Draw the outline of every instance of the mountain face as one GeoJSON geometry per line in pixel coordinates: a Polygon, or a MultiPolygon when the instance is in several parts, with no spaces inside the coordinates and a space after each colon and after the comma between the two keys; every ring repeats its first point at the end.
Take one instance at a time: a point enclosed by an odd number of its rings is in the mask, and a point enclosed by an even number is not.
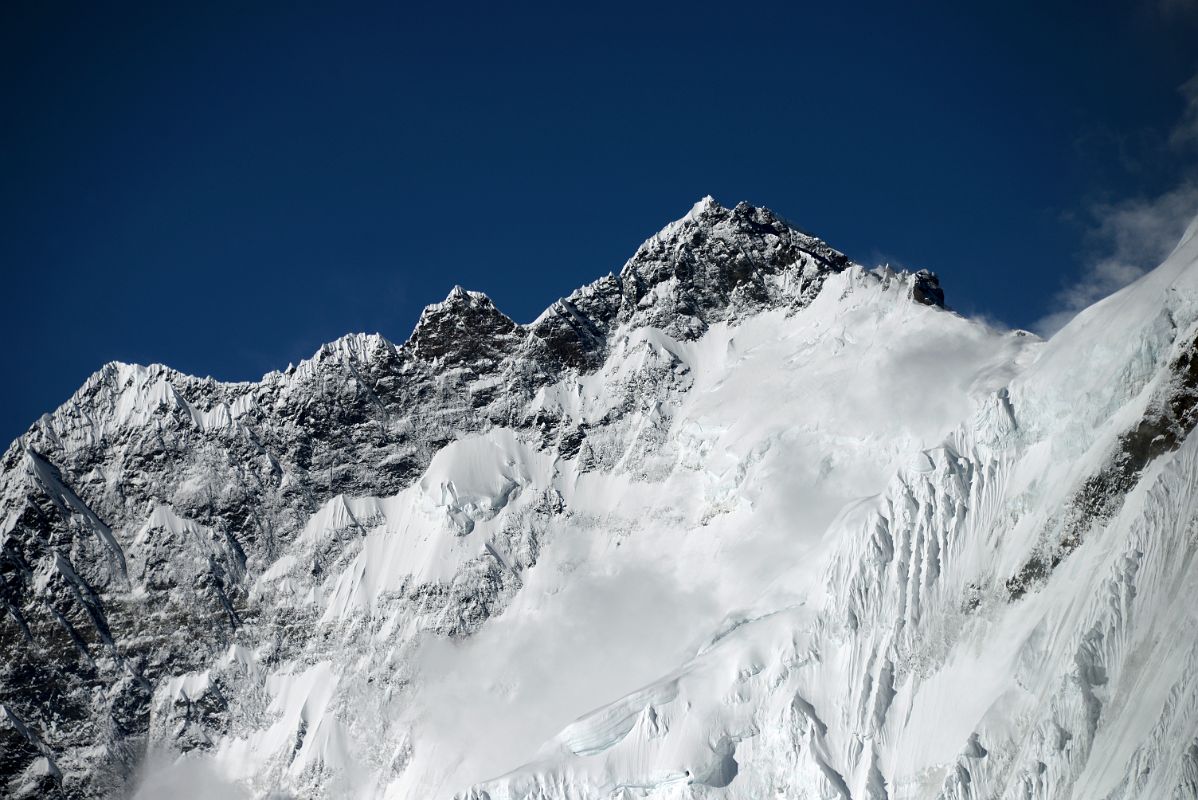
{"type": "Polygon", "coordinates": [[[459,289],[425,311],[405,344],[354,334],[257,383],[219,383],[156,366],[108,365],[7,449],[0,465],[0,795],[16,797],[761,798],[1078,800],[1198,797],[1198,456],[1198,225],[1159,269],[1083,313],[1051,341],[992,329],[948,311],[936,276],[866,269],[759,207],[722,208],[708,197],[643,245],[621,270],[576,291],[525,326],[510,320],[484,295],[459,289]]]}

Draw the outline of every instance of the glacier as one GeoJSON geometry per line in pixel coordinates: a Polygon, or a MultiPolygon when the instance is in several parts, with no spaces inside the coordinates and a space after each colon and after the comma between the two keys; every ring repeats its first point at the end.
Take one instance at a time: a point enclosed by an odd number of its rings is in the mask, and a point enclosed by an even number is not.
{"type": "Polygon", "coordinates": [[[600,798],[1126,799],[1198,797],[1198,497],[1198,353],[1198,220],[1162,266],[1082,313],[1049,341],[954,314],[935,275],[864,267],[762,208],[703,201],[643,244],[623,268],[561,299],[528,325],[513,322],[484,295],[459,288],[424,311],[407,342],[353,334],[256,383],[223,383],[157,366],[110,363],[9,447],[0,461],[0,792],[12,797],[600,798]]]}

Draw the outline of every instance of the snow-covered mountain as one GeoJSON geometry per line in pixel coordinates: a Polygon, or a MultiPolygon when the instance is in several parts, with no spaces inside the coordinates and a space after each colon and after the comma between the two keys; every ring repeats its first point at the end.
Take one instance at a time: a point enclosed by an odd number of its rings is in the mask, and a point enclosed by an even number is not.
{"type": "Polygon", "coordinates": [[[355,334],[326,346],[310,360],[254,383],[224,384],[157,367],[109,364],[9,448],[0,463],[0,794],[16,797],[593,798],[1010,798],[1198,798],[1198,442],[1189,438],[1198,416],[1198,224],[1159,269],[1088,310],[1050,341],[993,329],[948,311],[935,275],[865,268],[759,207],[722,208],[708,197],[644,244],[623,269],[571,294],[526,326],[511,321],[483,295],[458,289],[425,311],[405,344],[355,334]]]}

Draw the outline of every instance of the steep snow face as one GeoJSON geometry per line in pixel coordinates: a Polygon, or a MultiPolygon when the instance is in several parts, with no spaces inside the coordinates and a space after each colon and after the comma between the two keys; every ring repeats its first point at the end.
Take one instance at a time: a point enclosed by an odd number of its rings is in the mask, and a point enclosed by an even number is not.
{"type": "Polygon", "coordinates": [[[639,249],[622,270],[573,293],[526,326],[510,321],[485,296],[459,289],[425,311],[408,343],[351,335],[258,384],[219,384],[156,367],[108,366],[7,451],[0,474],[4,670],[0,676],[0,780],[13,796],[483,797],[1112,798],[1195,796],[1198,770],[1198,629],[1191,603],[1196,453],[1188,436],[1197,418],[1198,244],[1188,239],[1158,271],[1090,310],[1046,344],[1025,333],[995,331],[946,311],[936,276],[865,269],[759,207],[723,208],[707,197],[639,249]]]}

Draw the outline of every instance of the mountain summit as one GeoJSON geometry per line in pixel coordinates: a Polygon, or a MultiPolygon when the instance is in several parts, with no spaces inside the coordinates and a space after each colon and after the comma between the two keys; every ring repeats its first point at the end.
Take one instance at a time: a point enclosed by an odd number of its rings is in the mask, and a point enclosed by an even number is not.
{"type": "Polygon", "coordinates": [[[0,795],[18,797],[676,798],[1051,799],[1198,797],[1198,574],[1195,344],[1198,339],[1198,238],[1187,238],[1160,268],[1084,313],[1050,341],[981,325],[947,310],[936,275],[865,268],[763,208],[704,200],[643,244],[621,269],[571,293],[526,325],[511,320],[484,295],[459,288],[425,310],[405,343],[353,334],[321,348],[311,359],[253,383],[217,383],[155,365],[108,364],[6,450],[0,465],[0,795]]]}

